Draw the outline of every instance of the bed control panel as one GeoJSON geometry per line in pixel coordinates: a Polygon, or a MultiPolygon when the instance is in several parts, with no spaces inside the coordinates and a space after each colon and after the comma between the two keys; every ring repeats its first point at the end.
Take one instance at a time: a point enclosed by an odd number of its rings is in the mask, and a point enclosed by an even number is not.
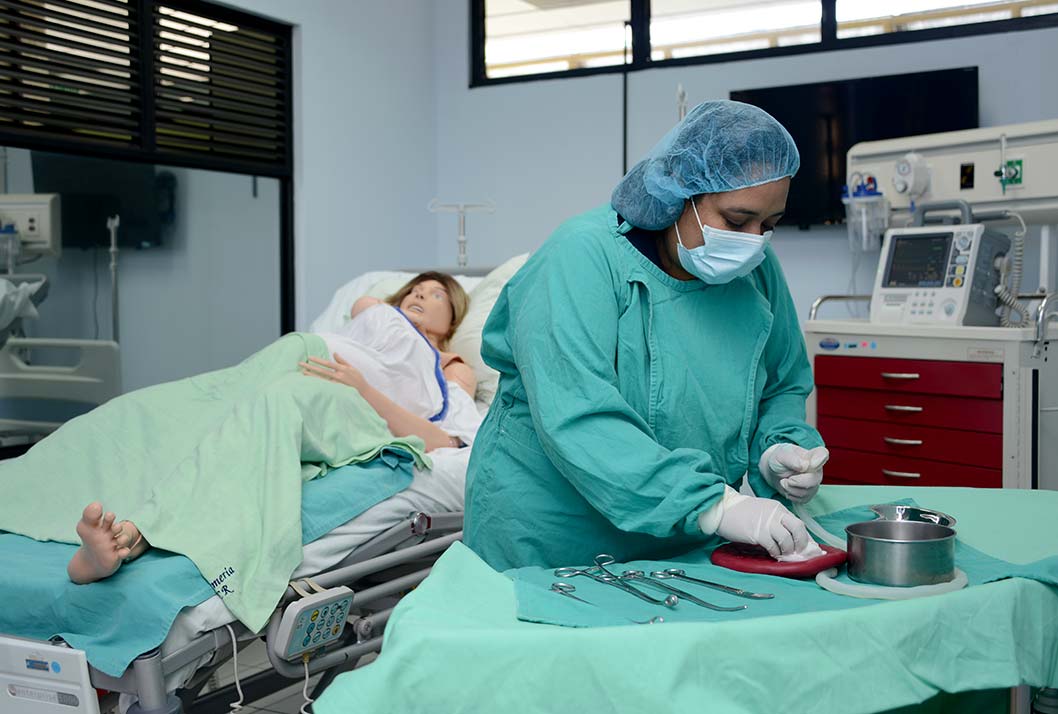
{"type": "Polygon", "coordinates": [[[314,594],[292,603],[286,607],[278,630],[275,648],[285,660],[298,660],[305,653],[330,644],[342,635],[354,596],[353,591],[343,585],[314,594]]]}
{"type": "Polygon", "coordinates": [[[4,636],[0,636],[0,711],[4,714],[99,714],[97,694],[90,682],[87,660],[84,651],[46,642],[4,636]]]}

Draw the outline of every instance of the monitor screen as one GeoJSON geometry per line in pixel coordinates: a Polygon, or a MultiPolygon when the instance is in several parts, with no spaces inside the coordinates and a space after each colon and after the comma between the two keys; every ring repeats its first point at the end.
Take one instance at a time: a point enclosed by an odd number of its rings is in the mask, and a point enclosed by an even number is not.
{"type": "MultiPolygon", "coordinates": [[[[792,181],[783,224],[803,226],[844,222],[845,213],[840,194],[845,181],[847,151],[860,142],[974,128],[978,127],[978,72],[976,67],[737,91],[731,92],[729,98],[762,107],[786,127],[800,150],[801,168],[792,181]]],[[[892,192],[891,186],[879,186],[883,192],[892,192]]]]}
{"type": "Polygon", "coordinates": [[[953,237],[951,233],[909,235],[893,237],[888,267],[883,283],[883,287],[898,288],[926,288],[943,287],[953,237]]]}
{"type": "Polygon", "coordinates": [[[60,194],[63,243],[65,247],[104,247],[109,245],[109,233],[106,226],[108,216],[120,215],[118,234],[119,245],[123,247],[150,248],[162,244],[166,231],[174,224],[175,176],[169,171],[157,171],[154,165],[88,157],[32,151],[31,156],[34,192],[60,194]]]}

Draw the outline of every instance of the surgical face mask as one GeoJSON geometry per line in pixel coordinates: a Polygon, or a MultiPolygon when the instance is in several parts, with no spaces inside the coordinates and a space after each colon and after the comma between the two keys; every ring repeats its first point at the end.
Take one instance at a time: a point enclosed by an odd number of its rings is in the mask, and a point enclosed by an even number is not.
{"type": "Polygon", "coordinates": [[[691,204],[703,235],[703,245],[692,249],[685,248],[676,223],[679,262],[686,271],[708,284],[725,284],[736,278],[746,276],[763,262],[765,255],[765,248],[772,235],[770,230],[760,236],[732,231],[717,229],[702,223],[693,200],[691,204]]]}

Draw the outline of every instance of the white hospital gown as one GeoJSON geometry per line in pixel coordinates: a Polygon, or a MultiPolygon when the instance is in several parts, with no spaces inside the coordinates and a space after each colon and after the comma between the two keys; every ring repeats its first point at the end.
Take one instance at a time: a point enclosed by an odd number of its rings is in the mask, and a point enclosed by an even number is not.
{"type": "Polygon", "coordinates": [[[419,331],[394,307],[383,303],[366,309],[343,325],[338,333],[320,333],[331,353],[339,355],[362,374],[367,382],[410,413],[436,422],[446,433],[459,438],[467,445],[471,445],[482,420],[471,397],[455,383],[446,381],[440,368],[438,353],[419,331]]]}

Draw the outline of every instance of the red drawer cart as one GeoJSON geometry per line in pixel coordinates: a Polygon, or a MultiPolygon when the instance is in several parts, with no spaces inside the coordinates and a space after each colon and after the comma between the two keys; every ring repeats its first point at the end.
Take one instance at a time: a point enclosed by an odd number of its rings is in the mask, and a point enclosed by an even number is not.
{"type": "Polygon", "coordinates": [[[945,328],[872,324],[855,321],[809,320],[804,329],[816,386],[808,404],[808,421],[818,428],[832,455],[824,471],[824,483],[848,485],[958,486],[992,488],[1058,488],[1058,350],[1051,361],[1049,341],[1036,346],[1031,330],[992,328],[945,328]]]}

